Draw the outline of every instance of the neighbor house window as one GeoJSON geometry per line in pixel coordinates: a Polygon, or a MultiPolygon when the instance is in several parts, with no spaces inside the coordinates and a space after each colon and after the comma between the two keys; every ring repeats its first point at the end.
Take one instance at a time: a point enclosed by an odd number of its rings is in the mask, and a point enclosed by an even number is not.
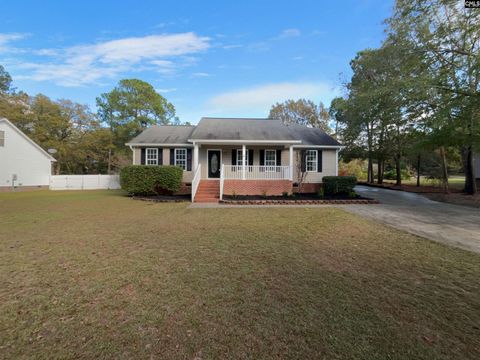
{"type": "Polygon", "coordinates": [[[306,153],[306,171],[309,172],[317,172],[318,160],[317,155],[318,157],[318,151],[316,150],[307,150],[306,153]]]}
{"type": "Polygon", "coordinates": [[[185,149],[175,149],[175,165],[180,167],[184,170],[186,170],[187,160],[187,150],[185,149]]]}
{"type": "Polygon", "coordinates": [[[147,148],[146,151],[146,159],[145,164],[148,165],[158,165],[158,149],[156,148],[147,148]]]}
{"type": "MultiPolygon", "coordinates": [[[[238,166],[242,166],[242,149],[237,149],[237,164],[238,166]]],[[[247,148],[246,153],[246,165],[250,164],[249,163],[249,153],[247,148]]]]}
{"type": "Polygon", "coordinates": [[[0,131],[0,147],[4,147],[5,139],[5,133],[4,131],[0,131]]]}
{"type": "Polygon", "coordinates": [[[276,150],[265,150],[265,166],[276,166],[276,150]]]}

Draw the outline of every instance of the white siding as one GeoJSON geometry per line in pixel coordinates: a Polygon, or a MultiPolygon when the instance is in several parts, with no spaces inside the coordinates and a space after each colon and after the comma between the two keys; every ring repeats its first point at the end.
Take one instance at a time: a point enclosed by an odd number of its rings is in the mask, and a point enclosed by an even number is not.
{"type": "Polygon", "coordinates": [[[33,144],[19,133],[8,123],[4,121],[0,121],[0,131],[5,131],[5,142],[3,147],[0,147],[0,187],[8,187],[12,186],[12,177],[14,173],[18,176],[14,186],[48,186],[51,173],[51,160],[33,144]]]}

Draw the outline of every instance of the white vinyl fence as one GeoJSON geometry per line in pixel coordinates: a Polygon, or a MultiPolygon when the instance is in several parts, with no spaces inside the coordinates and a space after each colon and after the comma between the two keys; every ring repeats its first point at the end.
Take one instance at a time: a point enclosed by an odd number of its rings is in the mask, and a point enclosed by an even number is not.
{"type": "Polygon", "coordinates": [[[83,190],[106,189],[120,189],[119,175],[54,175],[50,177],[50,190],[83,190]]]}

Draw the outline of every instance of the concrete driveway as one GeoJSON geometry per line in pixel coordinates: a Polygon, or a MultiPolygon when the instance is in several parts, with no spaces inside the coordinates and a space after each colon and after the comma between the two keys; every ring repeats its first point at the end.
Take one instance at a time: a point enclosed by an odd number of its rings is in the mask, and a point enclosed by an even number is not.
{"type": "Polygon", "coordinates": [[[410,193],[363,186],[358,186],[354,189],[362,196],[378,199],[381,203],[377,205],[349,205],[341,206],[344,210],[380,221],[399,229],[436,241],[480,253],[480,209],[437,202],[431,200],[419,194],[410,193]]]}

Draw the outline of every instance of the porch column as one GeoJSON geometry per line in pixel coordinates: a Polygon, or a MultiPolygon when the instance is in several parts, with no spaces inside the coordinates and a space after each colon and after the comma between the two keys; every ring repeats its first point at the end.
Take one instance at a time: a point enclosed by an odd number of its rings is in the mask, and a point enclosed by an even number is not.
{"type": "Polygon", "coordinates": [[[242,145],[242,180],[245,180],[246,178],[246,145],[242,145]]]}
{"type": "Polygon", "coordinates": [[[199,145],[195,143],[194,142],[193,160],[193,172],[195,173],[198,167],[199,161],[199,145]]]}
{"type": "Polygon", "coordinates": [[[289,159],[290,173],[289,180],[293,181],[293,145],[290,145],[289,148],[289,159]]]}

